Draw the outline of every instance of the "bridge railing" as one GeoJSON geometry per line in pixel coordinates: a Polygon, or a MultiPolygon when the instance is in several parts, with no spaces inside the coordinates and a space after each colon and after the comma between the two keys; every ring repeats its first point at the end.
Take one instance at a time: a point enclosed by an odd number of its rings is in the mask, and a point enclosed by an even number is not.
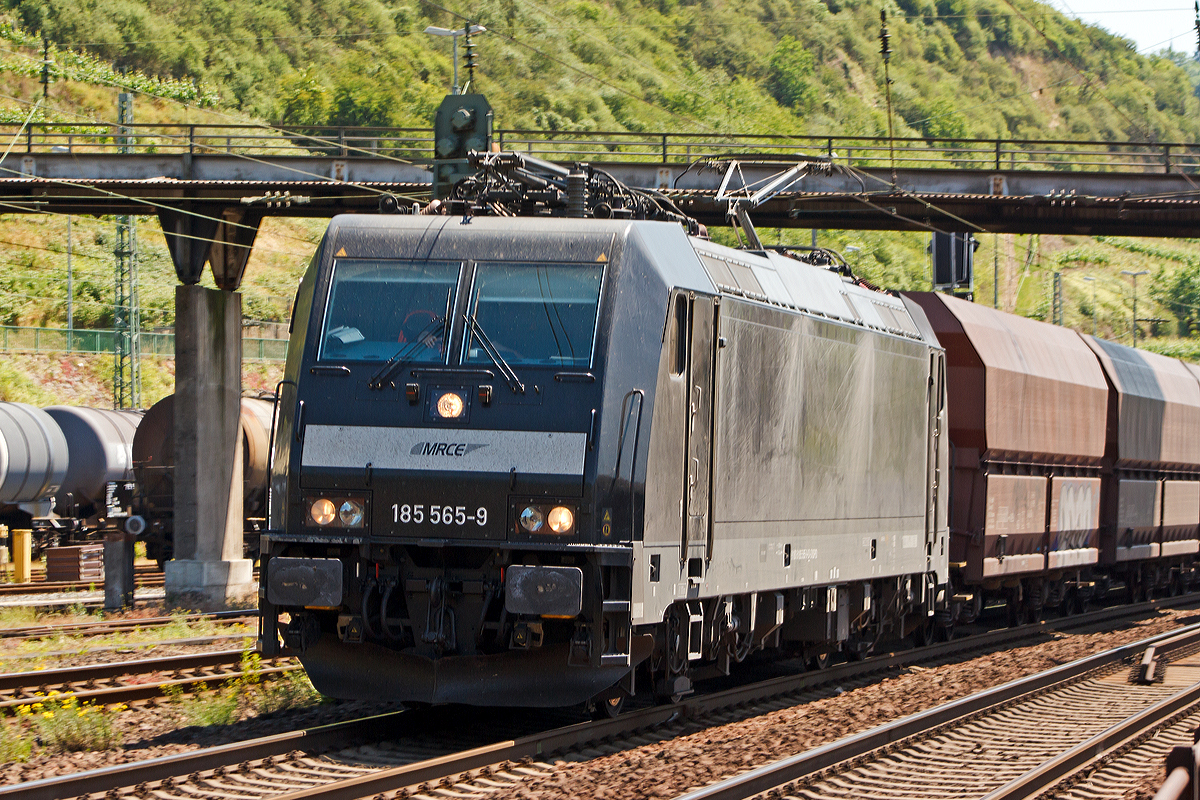
{"type": "MultiPolygon", "coordinates": [[[[945,139],[788,135],[715,135],[695,133],[672,133],[500,130],[494,135],[501,148],[556,161],[626,161],[686,164],[700,159],[767,158],[786,161],[819,155],[853,167],[875,167],[1013,170],[1155,172],[1200,172],[1200,143],[1131,141],[1127,142],[1053,140],[945,139]]],[[[317,126],[270,127],[257,125],[209,125],[141,124],[122,127],[108,123],[87,125],[33,124],[22,130],[16,125],[0,125],[0,140],[18,140],[14,150],[30,153],[114,154],[123,151],[142,154],[230,154],[248,157],[314,156],[427,161],[433,157],[433,133],[430,129],[317,126]]]]}
{"type": "Polygon", "coordinates": [[[275,128],[249,125],[208,125],[141,124],[128,126],[109,124],[78,126],[56,124],[32,124],[18,137],[18,126],[0,126],[0,137],[10,142],[16,137],[19,145],[13,149],[30,153],[58,152],[82,155],[129,152],[139,154],[232,154],[274,157],[287,156],[311,157],[316,156],[416,159],[423,160],[431,157],[433,146],[432,131],[427,129],[316,127],[275,128]]]}
{"type": "MultiPolygon", "coordinates": [[[[11,326],[0,326],[0,352],[23,353],[111,353],[115,351],[115,331],[108,329],[76,329],[11,326]]],[[[250,337],[243,337],[243,361],[282,361],[286,359],[288,340],[250,337]]],[[[144,332],[139,335],[141,355],[171,358],[175,356],[174,334],[162,332],[144,332]]]]}

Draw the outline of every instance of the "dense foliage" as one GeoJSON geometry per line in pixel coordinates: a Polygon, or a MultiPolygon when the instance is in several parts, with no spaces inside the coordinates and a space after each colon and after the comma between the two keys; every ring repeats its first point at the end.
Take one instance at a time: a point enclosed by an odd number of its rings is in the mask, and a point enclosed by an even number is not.
{"type": "Polygon", "coordinates": [[[423,35],[426,24],[459,28],[468,16],[490,30],[476,39],[481,61],[477,88],[492,98],[499,127],[592,130],[698,129],[741,132],[884,133],[887,126],[878,38],[881,8],[890,12],[892,93],[898,136],[1190,140],[1200,139],[1200,108],[1183,58],[1139,56],[1127,41],[1065,17],[1031,0],[903,0],[852,4],[834,0],[488,0],[460,8],[428,0],[273,0],[255,3],[196,0],[1,0],[25,31],[40,32],[61,48],[86,51],[115,65],[191,87],[197,104],[215,102],[273,122],[424,126],[450,82],[449,39],[423,35]]]}
{"type": "MultiPolygon", "coordinates": [[[[1200,141],[1200,62],[1180,53],[1140,56],[1128,41],[1072,20],[1033,0],[653,0],[481,0],[469,6],[444,0],[67,0],[0,0],[0,123],[23,122],[41,93],[42,48],[49,43],[51,96],[32,118],[84,129],[113,119],[116,86],[135,89],[140,122],[250,120],[293,125],[337,124],[426,127],[452,80],[451,41],[422,33],[428,25],[459,29],[469,19],[489,29],[474,39],[480,63],[473,89],[488,94],[500,129],[885,135],[889,122],[879,38],[881,9],[889,16],[892,120],[898,137],[1200,141]]],[[[1049,319],[1054,271],[1062,274],[1064,324],[1129,342],[1132,294],[1121,270],[1152,270],[1139,289],[1139,319],[1169,319],[1170,325],[1143,322],[1141,334],[1188,333],[1200,324],[1200,242],[983,235],[976,257],[977,300],[1030,316],[1049,319]]],[[[5,215],[0,262],[0,324],[62,326],[66,319],[65,218],[5,215]]],[[[322,232],[320,220],[272,220],[259,235],[243,287],[244,312],[250,318],[286,322],[297,278],[322,232]]],[[[840,250],[858,273],[891,290],[928,287],[927,234],[820,230],[819,243],[840,250]]],[[[112,220],[74,219],[74,320],[78,326],[108,327],[112,320],[112,220]]],[[[153,217],[141,220],[142,326],[148,330],[173,324],[174,271],[153,217]]],[[[41,385],[50,371],[32,368],[0,373],[0,397],[18,380],[41,385]]],[[[764,241],[808,244],[810,232],[769,230],[764,241]]],[[[1145,344],[1197,358],[1197,339],[1145,344]]]]}

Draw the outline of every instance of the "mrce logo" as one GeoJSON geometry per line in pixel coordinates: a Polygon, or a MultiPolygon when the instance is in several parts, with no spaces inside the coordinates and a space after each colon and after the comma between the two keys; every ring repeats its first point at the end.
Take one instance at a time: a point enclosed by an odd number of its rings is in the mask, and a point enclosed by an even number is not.
{"type": "Polygon", "coordinates": [[[477,450],[488,446],[487,444],[477,443],[431,442],[422,442],[413,446],[410,451],[410,455],[429,456],[462,457],[477,450]]]}

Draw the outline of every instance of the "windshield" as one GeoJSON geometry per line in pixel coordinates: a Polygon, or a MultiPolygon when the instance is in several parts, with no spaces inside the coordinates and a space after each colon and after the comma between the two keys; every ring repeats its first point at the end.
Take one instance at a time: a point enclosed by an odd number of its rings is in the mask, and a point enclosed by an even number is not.
{"type": "Polygon", "coordinates": [[[461,263],[415,261],[335,260],[321,347],[321,359],[383,361],[393,357],[401,349],[407,348],[412,352],[405,361],[417,363],[444,363],[446,322],[461,272],[461,263]]]}
{"type": "MultiPolygon", "coordinates": [[[[512,364],[586,368],[590,366],[603,270],[602,265],[510,263],[480,263],[477,268],[470,309],[478,323],[504,360],[512,364]]],[[[473,333],[467,340],[464,363],[483,363],[491,360],[477,337],[473,333]]]]}

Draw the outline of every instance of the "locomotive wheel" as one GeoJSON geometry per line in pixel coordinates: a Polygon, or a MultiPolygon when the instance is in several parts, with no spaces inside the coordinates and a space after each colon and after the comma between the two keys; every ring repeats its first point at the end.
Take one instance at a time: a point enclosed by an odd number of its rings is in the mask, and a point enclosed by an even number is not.
{"type": "MultiPolygon", "coordinates": [[[[620,715],[623,710],[626,699],[625,693],[619,691],[615,694],[607,696],[598,696],[591,701],[590,710],[592,718],[596,720],[612,719],[620,715]]],[[[678,702],[678,698],[671,701],[678,702]]]]}
{"type": "Polygon", "coordinates": [[[918,624],[911,634],[913,642],[916,647],[924,647],[933,643],[935,632],[934,618],[928,618],[923,622],[918,624]]]}
{"type": "Polygon", "coordinates": [[[830,663],[830,653],[826,651],[815,655],[810,656],[807,660],[807,665],[810,670],[818,671],[826,669],[830,663]]]}

